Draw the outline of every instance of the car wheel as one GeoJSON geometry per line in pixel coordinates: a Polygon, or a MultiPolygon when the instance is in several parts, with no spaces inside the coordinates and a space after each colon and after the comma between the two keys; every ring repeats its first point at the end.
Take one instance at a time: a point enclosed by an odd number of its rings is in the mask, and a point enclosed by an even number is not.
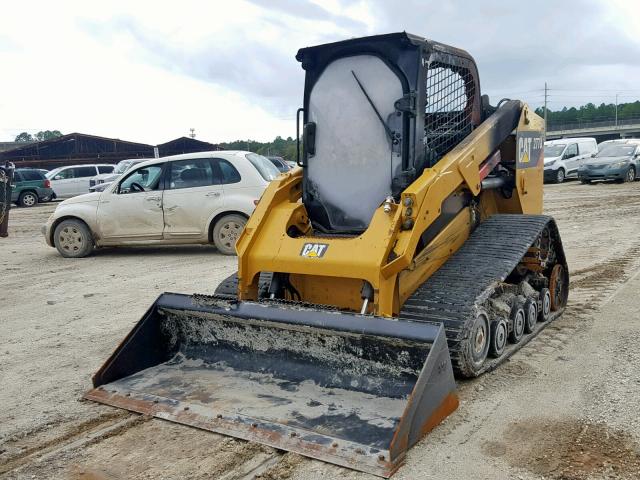
{"type": "Polygon", "coordinates": [[[580,180],[582,184],[590,184],[591,182],[591,180],[587,179],[582,179],[580,180]]]}
{"type": "Polygon", "coordinates": [[[559,184],[564,182],[565,178],[565,172],[563,168],[559,168],[557,172],[556,173],[555,183],[557,183],[559,184]]]}
{"type": "Polygon", "coordinates": [[[242,216],[234,214],[224,216],[218,220],[213,229],[213,241],[218,250],[223,254],[228,255],[236,255],[235,245],[246,223],[246,218],[242,216]]]}
{"type": "Polygon", "coordinates": [[[75,258],[86,257],[92,252],[94,245],[93,239],[90,230],[82,221],[70,219],[71,220],[65,220],[56,226],[54,233],[54,245],[62,256],[68,258],[75,258]]]}
{"type": "Polygon", "coordinates": [[[38,199],[37,194],[31,191],[25,191],[20,194],[18,201],[18,205],[22,207],[32,207],[38,203],[38,199]]]}
{"type": "Polygon", "coordinates": [[[626,174],[625,179],[626,182],[634,182],[636,177],[636,172],[634,167],[632,166],[630,166],[630,167],[626,174]]]}

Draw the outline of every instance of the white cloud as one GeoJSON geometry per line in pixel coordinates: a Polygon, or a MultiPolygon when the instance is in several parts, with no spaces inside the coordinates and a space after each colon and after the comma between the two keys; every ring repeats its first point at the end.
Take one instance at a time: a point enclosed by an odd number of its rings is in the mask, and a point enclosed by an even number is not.
{"type": "MultiPolygon", "coordinates": [[[[538,2],[528,6],[492,0],[474,6],[464,3],[406,2],[403,7],[381,0],[284,0],[151,2],[120,0],[100,3],[81,1],[45,2],[25,1],[3,5],[0,39],[0,139],[7,140],[24,130],[58,129],[67,133],[76,131],[156,144],[188,133],[193,126],[199,139],[215,142],[243,138],[266,140],[295,134],[294,113],[302,100],[303,72],[294,58],[297,48],[351,37],[404,29],[467,49],[478,59],[483,88],[495,96],[523,92],[533,104],[540,101],[540,96],[527,91],[540,89],[546,79],[556,88],[625,89],[629,101],[640,94],[636,81],[640,8],[636,0],[590,1],[578,10],[574,3],[538,2]]],[[[555,99],[569,104],[584,103],[589,98],[569,97],[555,99]]]]}
{"type": "MultiPolygon", "coordinates": [[[[24,130],[58,129],[64,132],[77,131],[157,144],[187,133],[194,127],[198,138],[215,142],[238,138],[271,139],[277,135],[292,135],[295,130],[292,120],[295,110],[294,104],[289,115],[273,115],[252,98],[229,88],[189,75],[177,68],[154,61],[127,29],[102,31],[101,25],[113,26],[115,20],[126,18],[138,22],[162,43],[166,42],[185,56],[203,46],[225,50],[241,44],[249,53],[253,41],[273,42],[278,32],[258,28],[261,9],[250,4],[234,10],[207,5],[204,10],[194,3],[171,7],[167,4],[134,2],[112,4],[109,15],[104,15],[104,5],[72,2],[54,5],[44,4],[30,6],[39,10],[38,16],[32,16],[28,5],[21,4],[3,14],[3,36],[12,42],[12,49],[0,49],[0,64],[6,66],[0,79],[3,94],[0,103],[0,138],[9,139],[24,130]],[[239,34],[246,29],[247,35],[239,34]]],[[[249,72],[259,77],[260,72],[249,72]]],[[[290,61],[296,63],[292,53],[290,61]]]]}

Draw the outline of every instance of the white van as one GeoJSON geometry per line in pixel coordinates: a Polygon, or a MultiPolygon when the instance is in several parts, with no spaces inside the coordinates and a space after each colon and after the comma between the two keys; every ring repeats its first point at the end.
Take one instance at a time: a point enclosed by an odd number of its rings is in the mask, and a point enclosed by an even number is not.
{"type": "Polygon", "coordinates": [[[564,138],[545,142],[544,147],[544,180],[556,183],[561,183],[567,178],[577,178],[578,169],[585,159],[593,157],[598,151],[597,143],[595,138],[587,137],[577,138],[564,138]]]}
{"type": "Polygon", "coordinates": [[[98,174],[109,173],[113,172],[115,165],[111,164],[93,164],[89,165],[76,165],[59,167],[47,173],[47,177],[51,183],[51,188],[54,190],[55,198],[67,198],[86,193],[89,188],[90,179],[98,174]]]}

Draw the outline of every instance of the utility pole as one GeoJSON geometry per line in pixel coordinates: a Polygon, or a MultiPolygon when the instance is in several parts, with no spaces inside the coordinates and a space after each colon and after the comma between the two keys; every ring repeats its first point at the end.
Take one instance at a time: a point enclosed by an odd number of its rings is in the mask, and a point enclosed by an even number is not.
{"type": "Polygon", "coordinates": [[[189,136],[193,139],[194,137],[195,139],[196,133],[195,135],[195,130],[194,128],[190,128],[190,132],[191,132],[189,136]]]}
{"type": "Polygon", "coordinates": [[[618,125],[618,93],[616,93],[615,100],[615,126],[617,129],[618,125]]]}
{"type": "Polygon", "coordinates": [[[544,132],[543,141],[546,141],[547,127],[547,105],[548,91],[547,82],[545,82],[544,91],[544,132]]]}

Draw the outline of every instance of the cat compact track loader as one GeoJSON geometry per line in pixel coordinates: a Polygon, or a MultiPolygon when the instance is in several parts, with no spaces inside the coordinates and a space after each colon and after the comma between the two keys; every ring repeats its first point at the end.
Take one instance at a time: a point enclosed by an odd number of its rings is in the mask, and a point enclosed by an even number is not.
{"type": "Polygon", "coordinates": [[[521,101],[504,100],[495,108],[481,95],[477,69],[472,57],[464,51],[405,33],[398,33],[355,39],[302,49],[296,55],[306,73],[303,115],[301,166],[271,182],[237,242],[238,272],[221,283],[213,296],[163,293],[94,377],[94,389],[85,395],[88,399],[268,445],[389,478],[412,446],[458,406],[454,377],[474,377],[499,365],[562,313],[567,300],[568,271],[558,229],[552,218],[541,215],[543,188],[543,121],[521,101]]]}

